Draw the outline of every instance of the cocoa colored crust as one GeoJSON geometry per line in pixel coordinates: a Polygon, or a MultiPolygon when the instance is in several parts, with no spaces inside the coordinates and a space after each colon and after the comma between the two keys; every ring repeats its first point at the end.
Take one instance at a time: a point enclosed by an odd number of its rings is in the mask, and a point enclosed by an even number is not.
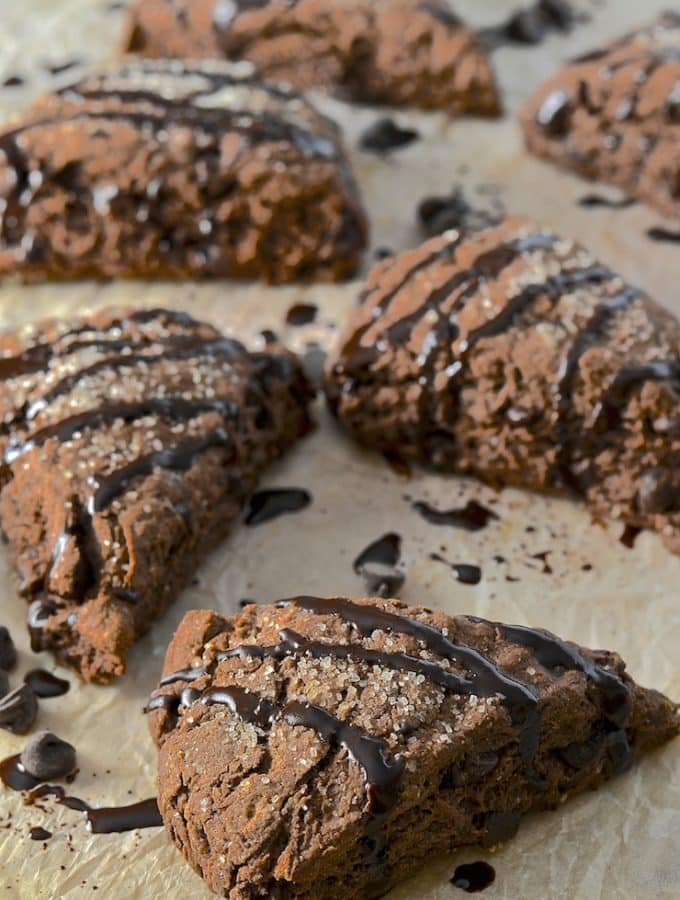
{"type": "Polygon", "coordinates": [[[680,15],[668,12],[653,24],[572,62],[534,92],[520,114],[527,146],[531,152],[585,177],[615,184],[628,194],[650,204],[666,215],[680,217],[680,15]]]}
{"type": "Polygon", "coordinates": [[[302,897],[306,900],[364,900],[382,895],[437,854],[476,844],[494,845],[513,836],[524,812],[555,808],[571,795],[596,787],[678,732],[677,708],[661,694],[635,685],[615,652],[585,650],[542,631],[408,607],[396,600],[299,598],[274,606],[250,606],[232,620],[204,610],[187,613],[168,649],[162,682],[147,704],[152,732],[159,745],[158,803],[169,835],[215,894],[235,900],[302,897]]]}
{"type": "Polygon", "coordinates": [[[472,474],[495,485],[514,485],[542,491],[566,491],[583,496],[595,514],[658,531],[671,549],[680,553],[680,324],[675,317],[590,256],[585,249],[523,219],[510,219],[464,240],[457,232],[447,232],[416,249],[383,261],[373,270],[362,298],[327,365],[326,388],[331,407],[355,438],[365,445],[418,460],[444,471],[472,474]]]}
{"type": "Polygon", "coordinates": [[[295,359],[281,350],[250,354],[238,343],[182,313],[163,310],[109,311],[71,322],[46,322],[0,338],[0,408],[3,459],[0,522],[17,571],[21,593],[30,604],[28,620],[34,650],[48,649],[88,681],[105,682],[123,673],[128,648],[173,601],[207,551],[226,535],[263,468],[308,429],[309,388],[295,359]]]}
{"type": "Polygon", "coordinates": [[[475,32],[465,26],[441,0],[308,0],[137,0],[132,10],[124,49],[147,56],[220,57],[251,60],[266,78],[288,82],[302,89],[319,88],[355,101],[445,110],[454,115],[470,113],[495,117],[501,110],[490,62],[480,46],[475,32]]]}
{"type": "Polygon", "coordinates": [[[354,274],[367,239],[366,222],[336,126],[291,90],[259,82],[248,63],[149,61],[128,64],[117,71],[94,76],[42,99],[28,113],[12,122],[0,137],[0,274],[19,272],[26,280],[134,277],[225,277],[260,278],[273,283],[315,279],[341,280],[354,274]]]}

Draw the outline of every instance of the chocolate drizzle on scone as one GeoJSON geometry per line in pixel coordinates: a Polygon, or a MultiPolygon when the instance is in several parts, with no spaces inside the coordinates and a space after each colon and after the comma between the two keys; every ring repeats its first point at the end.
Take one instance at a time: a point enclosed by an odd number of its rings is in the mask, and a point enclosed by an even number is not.
{"type": "Polygon", "coordinates": [[[127,648],[169,603],[208,548],[225,533],[255,484],[260,470],[306,430],[310,391],[295,359],[276,347],[264,353],[250,353],[240,344],[183,314],[160,309],[126,313],[105,312],[75,324],[42,323],[27,337],[5,336],[4,379],[0,386],[4,471],[0,515],[30,608],[29,628],[34,649],[50,649],[90,680],[107,680],[122,671],[127,648]]]}
{"type": "Polygon", "coordinates": [[[655,22],[614,42],[607,47],[571,61],[562,71],[536,90],[521,112],[521,119],[528,148],[537,155],[589,178],[616,184],[628,194],[649,203],[671,217],[680,215],[680,74],[680,14],[666,13],[655,22]]]}
{"type": "Polygon", "coordinates": [[[291,90],[259,81],[248,64],[163,61],[132,62],[115,71],[90,77],[43,99],[0,136],[0,172],[6,185],[0,194],[0,272],[18,271],[27,278],[140,276],[161,278],[169,275],[260,277],[273,281],[347,276],[353,272],[366,239],[366,224],[336,126],[291,90]],[[307,225],[312,215],[319,217],[312,232],[307,225]]]}
{"type": "Polygon", "coordinates": [[[677,713],[665,698],[634,685],[616,654],[585,650],[540,630],[408,608],[396,601],[299,597],[271,606],[251,605],[232,621],[201,611],[187,614],[168,651],[165,677],[147,705],[151,728],[160,745],[159,806],[172,838],[216,893],[235,898],[246,872],[252,897],[318,898],[378,896],[424,861],[428,853],[509,838],[524,811],[549,807],[626,769],[641,752],[677,732],[677,713]],[[246,818],[250,824],[246,838],[236,838],[246,818]],[[323,866],[306,863],[323,857],[323,866]]]}
{"type": "Polygon", "coordinates": [[[442,469],[473,473],[495,484],[520,484],[534,489],[572,491],[584,496],[597,512],[659,530],[671,546],[677,545],[680,523],[680,490],[664,510],[643,509],[636,495],[648,469],[672,472],[680,462],[677,424],[680,419],[680,327],[675,319],[576,244],[541,231],[523,220],[511,219],[466,239],[452,231],[376,268],[327,368],[326,389],[332,409],[359,440],[386,453],[399,446],[399,453],[442,469]]]}

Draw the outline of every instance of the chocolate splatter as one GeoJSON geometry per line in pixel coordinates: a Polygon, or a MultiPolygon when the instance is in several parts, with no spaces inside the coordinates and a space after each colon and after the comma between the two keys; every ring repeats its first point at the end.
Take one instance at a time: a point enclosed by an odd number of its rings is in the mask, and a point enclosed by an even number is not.
{"type": "MultiPolygon", "coordinates": [[[[556,31],[564,34],[570,32],[577,21],[577,17],[571,4],[565,0],[539,0],[534,5],[514,11],[507,20],[499,24],[481,29],[479,35],[483,46],[488,50],[494,50],[503,46],[540,44],[550,32],[556,31]]],[[[581,21],[586,17],[580,16],[581,21]]]]}
{"type": "Polygon", "coordinates": [[[426,197],[418,204],[417,217],[423,233],[428,237],[432,237],[450,229],[456,229],[463,232],[472,233],[499,223],[505,214],[504,205],[497,195],[491,193],[491,198],[486,207],[473,205],[465,196],[464,189],[456,185],[448,195],[435,195],[426,197]]]}
{"type": "Polygon", "coordinates": [[[412,503],[412,508],[431,524],[451,526],[473,532],[485,528],[490,520],[498,520],[498,515],[488,508],[474,500],[469,500],[464,507],[445,510],[439,510],[424,501],[416,501],[412,503]]]}
{"type": "Polygon", "coordinates": [[[379,119],[363,131],[360,137],[359,146],[364,150],[380,154],[384,154],[390,151],[407,146],[419,138],[419,133],[415,128],[401,127],[389,117],[379,119]]]}
{"type": "Polygon", "coordinates": [[[24,84],[24,80],[21,76],[17,75],[9,75],[2,83],[2,87],[6,88],[10,88],[22,86],[24,84]]]}
{"type": "Polygon", "coordinates": [[[434,561],[444,564],[452,570],[457,580],[464,584],[471,585],[476,585],[481,581],[482,571],[480,567],[476,565],[463,563],[452,563],[447,560],[438,553],[430,553],[429,558],[434,561]]]}
{"type": "Polygon", "coordinates": [[[247,504],[245,516],[245,523],[250,526],[256,526],[285,514],[297,512],[309,506],[312,501],[312,495],[304,489],[292,488],[285,488],[281,489],[273,489],[261,490],[254,493],[247,504]]]}
{"type": "Polygon", "coordinates": [[[624,209],[632,206],[638,203],[636,199],[631,197],[611,198],[601,194],[595,193],[588,193],[577,200],[578,205],[585,208],[603,207],[613,209],[624,209]]]}
{"type": "Polygon", "coordinates": [[[642,530],[641,528],[630,524],[626,524],[622,533],[619,539],[621,544],[622,544],[629,549],[632,549],[638,536],[642,530]]]}
{"type": "Polygon", "coordinates": [[[494,882],[495,878],[495,870],[491,865],[483,861],[478,861],[460,865],[455,870],[450,883],[468,893],[480,892],[494,882]]]}
{"type": "Polygon", "coordinates": [[[291,306],[288,310],[286,316],[286,324],[295,327],[305,326],[314,322],[318,313],[318,306],[308,303],[298,303],[291,306]]]}
{"type": "Polygon", "coordinates": [[[355,559],[353,565],[354,571],[362,577],[370,594],[383,597],[395,597],[405,582],[405,574],[397,568],[401,557],[401,536],[391,531],[368,545],[355,559]]]}
{"type": "Polygon", "coordinates": [[[656,226],[648,229],[646,233],[650,239],[657,242],[676,243],[680,243],[680,231],[674,231],[660,226],[656,226]]]}
{"type": "Polygon", "coordinates": [[[11,671],[17,663],[17,651],[10,633],[6,626],[0,626],[0,669],[7,671],[11,671]]]}
{"type": "Polygon", "coordinates": [[[52,833],[43,828],[38,826],[30,827],[29,835],[31,840],[36,841],[47,841],[52,837],[52,833]]]}

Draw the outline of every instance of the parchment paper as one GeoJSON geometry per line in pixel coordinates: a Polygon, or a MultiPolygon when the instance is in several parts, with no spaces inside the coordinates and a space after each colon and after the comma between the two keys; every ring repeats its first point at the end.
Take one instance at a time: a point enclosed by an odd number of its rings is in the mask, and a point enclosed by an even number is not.
{"type": "MultiPolygon", "coordinates": [[[[620,650],[635,678],[680,698],[678,659],[680,559],[671,557],[652,534],[641,534],[632,550],[619,544],[620,525],[599,526],[577,505],[506,490],[497,496],[473,482],[416,473],[410,481],[401,479],[376,458],[353,447],[320,408],[320,429],[267,476],[266,484],[309,488],[315,500],[306,511],[254,528],[243,527],[200,569],[199,580],[131,654],[128,674],[111,688],[83,686],[70,674],[71,690],[65,697],[42,701],[37,727],[51,729],[77,746],[81,770],[71,791],[94,805],[123,804],[153,794],[155,754],[140,710],[159,673],[166,644],[185,610],[201,606],[233,612],[242,596],[270,600],[298,593],[362,593],[363,587],[350,562],[370,542],[391,529],[402,534],[407,579],[402,599],[445,609],[545,627],[587,645],[620,650]],[[496,509],[500,520],[478,534],[428,525],[411,510],[407,496],[451,507],[474,497],[496,509]],[[481,564],[483,580],[475,587],[456,583],[449,569],[427,558],[434,550],[452,561],[481,564]],[[552,575],[531,555],[548,550],[552,575]]],[[[643,231],[661,218],[640,206],[623,211],[583,210],[574,201],[591,188],[524,155],[512,113],[531,88],[563,60],[669,6],[668,1],[611,0],[604,6],[586,6],[593,19],[566,37],[556,35],[539,48],[502,49],[495,59],[509,115],[499,122],[449,121],[443,116],[399,113],[397,119],[417,124],[423,139],[385,161],[356,151],[357,134],[379,114],[321,98],[320,105],[342,122],[373,227],[373,245],[401,249],[418,242],[414,206],[425,193],[444,193],[457,181],[500,184],[506,209],[531,216],[583,241],[605,260],[680,314],[678,247],[651,244],[643,231]]],[[[679,745],[665,748],[604,789],[566,804],[559,812],[531,816],[511,843],[493,855],[477,849],[433,862],[426,872],[392,893],[392,900],[444,900],[458,894],[448,881],[457,863],[490,857],[498,875],[485,897],[536,900],[563,898],[670,898],[680,896],[679,745]]],[[[79,813],[21,807],[21,795],[0,789],[0,893],[17,898],[105,897],[179,900],[208,898],[208,891],[158,829],[108,836],[89,836],[79,813]],[[40,824],[54,834],[45,846],[28,838],[29,828],[40,824]]],[[[143,284],[132,282],[100,286],[88,283],[30,288],[7,284],[0,287],[0,318],[3,328],[49,314],[67,314],[112,303],[182,307],[246,338],[265,326],[276,328],[297,349],[314,340],[326,344],[356,297],[357,284],[278,289],[249,285],[143,284]],[[297,330],[283,325],[288,306],[303,299],[320,306],[319,323],[297,330]]],[[[66,83],[80,72],[77,67],[52,78],[44,66],[79,60],[85,65],[106,61],[114,54],[123,12],[107,0],[4,0],[0,6],[0,82],[16,73],[28,79],[23,87],[0,90],[0,115],[19,109],[44,88],[66,83]]],[[[0,554],[1,619],[20,644],[20,662],[12,683],[37,664],[56,670],[48,655],[32,656],[24,634],[24,610],[2,550],[0,554]]],[[[476,25],[500,20],[511,3],[461,0],[456,5],[476,25]]],[[[24,740],[0,731],[0,758],[20,750],[24,740]]]]}

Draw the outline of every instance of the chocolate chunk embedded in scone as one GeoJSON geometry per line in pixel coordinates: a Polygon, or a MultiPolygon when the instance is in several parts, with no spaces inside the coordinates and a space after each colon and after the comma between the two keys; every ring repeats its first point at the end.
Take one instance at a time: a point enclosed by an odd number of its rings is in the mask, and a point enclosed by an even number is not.
{"type": "Polygon", "coordinates": [[[361,900],[382,895],[438,853],[480,843],[491,845],[510,839],[526,811],[554,808],[571,795],[597,786],[679,731],[676,706],[659,693],[636,686],[616,653],[583,649],[543,631],[409,607],[394,600],[301,597],[272,606],[250,606],[232,620],[204,610],[187,613],[168,650],[161,684],[148,703],[151,730],[159,745],[158,804],[170,837],[217,895],[235,900],[277,897],[313,900],[361,900]]]}
{"type": "Polygon", "coordinates": [[[507,219],[499,225],[466,238],[453,231],[378,265],[331,358],[326,373],[326,389],[331,407],[353,436],[363,444],[448,471],[475,475],[490,483],[580,494],[598,515],[657,530],[676,553],[680,547],[680,322],[577,244],[522,219],[507,219]]]}
{"type": "Polygon", "coordinates": [[[148,60],[129,63],[116,71],[90,76],[39,101],[31,110],[11,121],[0,135],[0,274],[18,272],[24,279],[214,277],[261,278],[270,282],[346,278],[353,275],[366,242],[367,224],[336,126],[292,90],[260,82],[248,63],[158,61],[148,60]]]}
{"type": "Polygon", "coordinates": [[[498,115],[501,106],[490,63],[474,31],[463,24],[444,0],[262,0],[137,0],[131,12],[125,49],[147,56],[220,57],[251,60],[265,77],[288,82],[303,89],[319,88],[355,101],[441,109],[453,114],[498,115]]]}
{"type": "Polygon", "coordinates": [[[527,146],[531,152],[585,177],[618,185],[628,194],[648,203],[669,216],[680,216],[680,13],[667,13],[650,25],[572,62],[534,92],[520,114],[527,146]]]}
{"type": "Polygon", "coordinates": [[[34,650],[48,649],[89,681],[105,682],[124,672],[128,648],[172,602],[206,553],[228,532],[264,468],[309,429],[308,406],[311,392],[297,361],[283,350],[248,353],[242,345],[184,314],[158,308],[104,312],[69,322],[49,321],[0,338],[0,414],[4,460],[0,498],[0,524],[8,542],[22,594],[29,603],[28,623],[34,650]]]}

